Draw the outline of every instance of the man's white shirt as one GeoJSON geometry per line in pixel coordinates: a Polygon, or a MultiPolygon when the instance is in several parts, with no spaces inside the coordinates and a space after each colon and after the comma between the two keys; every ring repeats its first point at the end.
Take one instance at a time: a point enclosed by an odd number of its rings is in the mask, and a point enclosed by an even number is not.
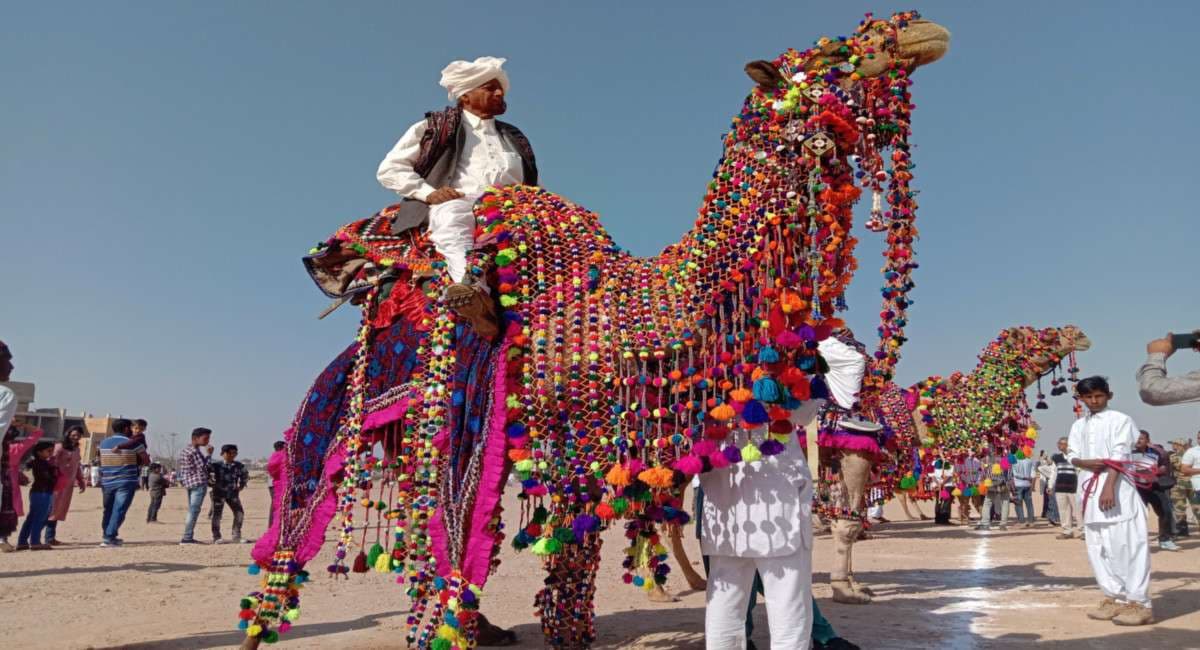
{"type": "MultiPolygon", "coordinates": [[[[1192,446],[1184,452],[1181,458],[1181,466],[1186,466],[1194,468],[1200,468],[1200,446],[1192,446]]],[[[1191,484],[1192,491],[1200,491],[1200,475],[1193,475],[1189,477],[1191,484]]]]}
{"type": "MultiPolygon", "coordinates": [[[[1068,438],[1067,460],[1086,459],[1129,461],[1132,457],[1133,449],[1138,433],[1136,425],[1130,416],[1114,410],[1106,410],[1076,420],[1072,426],[1068,438]]],[[[1113,523],[1144,515],[1145,510],[1132,482],[1124,476],[1119,476],[1115,492],[1115,506],[1107,511],[1101,509],[1099,503],[1108,475],[1104,471],[1096,482],[1088,497],[1083,516],[1084,524],[1113,523]]],[[[1076,467],[1079,481],[1076,497],[1082,501],[1086,492],[1086,487],[1095,472],[1076,467]]]]}
{"type": "MultiPolygon", "coordinates": [[[[493,119],[483,119],[464,109],[462,127],[465,131],[464,148],[459,153],[456,170],[448,182],[448,186],[468,196],[478,196],[488,187],[523,183],[523,166],[519,153],[507,147],[498,132],[493,119]]],[[[412,169],[420,151],[420,144],[427,127],[426,121],[422,120],[409,128],[379,165],[376,177],[383,186],[407,198],[423,201],[436,189],[412,169]]]]}

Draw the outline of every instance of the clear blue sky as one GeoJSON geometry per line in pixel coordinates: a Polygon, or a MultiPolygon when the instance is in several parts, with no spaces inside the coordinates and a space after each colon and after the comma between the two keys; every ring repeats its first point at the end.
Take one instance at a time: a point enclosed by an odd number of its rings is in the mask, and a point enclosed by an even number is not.
{"type": "MultiPolygon", "coordinates": [[[[512,86],[509,117],[535,144],[545,186],[599,212],[618,242],[637,253],[653,254],[689,228],[720,149],[720,138],[749,88],[742,64],[852,30],[864,11],[906,8],[856,2],[480,2],[214,2],[26,2],[0,8],[0,240],[5,244],[0,285],[0,334],[18,355],[15,379],[38,382],[38,404],[146,417],[154,433],[211,426],[217,443],[238,441],[246,454],[263,454],[286,425],[313,376],[352,338],[356,320],[350,309],[320,323],[314,316],[326,303],[303,272],[299,257],[344,222],[365,216],[394,199],[373,178],[378,161],[408,125],[446,102],[437,74],[449,60],[486,54],[508,57],[512,86]]],[[[1151,409],[1137,401],[1133,379],[1146,340],[1173,328],[1198,327],[1196,182],[1200,97],[1192,69],[1200,3],[1160,3],[1139,11],[1117,2],[929,3],[917,8],[954,33],[948,58],[918,73],[915,86],[916,185],[921,191],[919,269],[900,381],[972,367],[980,348],[1004,326],[1079,324],[1096,342],[1080,365],[1114,380],[1116,404],[1162,439],[1196,431],[1200,406],[1151,409]]],[[[848,318],[862,336],[873,332],[877,311],[879,237],[865,233],[848,318]]],[[[1068,399],[1058,398],[1040,418],[1052,434],[1066,429],[1071,417],[1068,399]]],[[[1173,373],[1200,367],[1197,355],[1181,354],[1170,361],[1173,373]]]]}

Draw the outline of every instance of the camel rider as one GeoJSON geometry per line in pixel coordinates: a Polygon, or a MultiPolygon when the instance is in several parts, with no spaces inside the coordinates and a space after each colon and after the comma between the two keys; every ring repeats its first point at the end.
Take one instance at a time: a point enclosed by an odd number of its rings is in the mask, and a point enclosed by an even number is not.
{"type": "Polygon", "coordinates": [[[472,206],[489,186],[538,183],[534,154],[528,140],[515,126],[494,119],[506,111],[505,97],[510,81],[502,68],[505,58],[481,57],[471,62],[453,61],[442,70],[440,84],[456,104],[441,111],[427,113],[425,119],[410,126],[380,164],[377,173],[378,182],[401,195],[404,200],[392,229],[397,232],[416,227],[427,227],[431,241],[444,259],[452,284],[444,295],[448,305],[470,319],[478,334],[490,337],[496,333],[494,307],[487,295],[487,287],[470,273],[466,259],[474,244],[475,217],[472,206]]]}
{"type": "Polygon", "coordinates": [[[874,434],[882,430],[882,425],[866,419],[859,408],[858,399],[864,370],[855,370],[864,367],[868,356],[863,345],[856,340],[852,331],[848,328],[842,328],[818,344],[818,350],[829,369],[824,378],[833,399],[829,401],[828,408],[838,413],[837,423],[842,429],[858,434],[874,434]]]}

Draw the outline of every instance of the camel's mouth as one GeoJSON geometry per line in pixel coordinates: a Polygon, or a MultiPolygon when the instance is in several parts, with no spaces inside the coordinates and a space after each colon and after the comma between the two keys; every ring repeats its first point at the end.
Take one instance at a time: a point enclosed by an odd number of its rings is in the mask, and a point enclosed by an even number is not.
{"type": "Polygon", "coordinates": [[[1092,345],[1092,343],[1088,337],[1081,333],[1074,339],[1074,348],[1076,352],[1084,352],[1090,349],[1092,345]]]}
{"type": "Polygon", "coordinates": [[[341,247],[328,248],[304,258],[304,265],[320,289],[330,298],[349,298],[364,292],[373,286],[373,281],[379,274],[379,269],[359,254],[341,247]]]}
{"type": "Polygon", "coordinates": [[[940,60],[948,50],[950,39],[950,32],[944,27],[934,22],[923,20],[913,20],[899,34],[898,41],[897,58],[909,63],[910,68],[918,67],[940,60]]]}

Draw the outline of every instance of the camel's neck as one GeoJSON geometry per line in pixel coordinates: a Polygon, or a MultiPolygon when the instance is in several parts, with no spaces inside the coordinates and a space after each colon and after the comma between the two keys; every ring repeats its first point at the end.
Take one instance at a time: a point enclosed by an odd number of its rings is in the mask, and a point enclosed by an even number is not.
{"type": "Polygon", "coordinates": [[[945,439],[960,436],[979,436],[995,428],[1011,415],[1028,384],[1026,370],[1021,356],[1005,350],[985,352],[975,370],[961,380],[946,383],[926,395],[933,399],[929,409],[931,417],[928,423],[931,430],[945,439]]]}
{"type": "Polygon", "coordinates": [[[749,100],[725,138],[723,154],[707,187],[694,227],[659,257],[659,267],[669,285],[686,297],[681,314],[686,322],[705,324],[723,334],[758,326],[767,315],[751,306],[765,298],[792,314],[803,314],[805,322],[819,323],[844,306],[842,296],[854,269],[852,252],[857,241],[849,234],[853,205],[860,193],[845,155],[858,135],[851,115],[836,117],[834,108],[828,114],[847,130],[840,134],[845,152],[837,151],[822,158],[796,148],[776,122],[756,113],[749,100]]]}

